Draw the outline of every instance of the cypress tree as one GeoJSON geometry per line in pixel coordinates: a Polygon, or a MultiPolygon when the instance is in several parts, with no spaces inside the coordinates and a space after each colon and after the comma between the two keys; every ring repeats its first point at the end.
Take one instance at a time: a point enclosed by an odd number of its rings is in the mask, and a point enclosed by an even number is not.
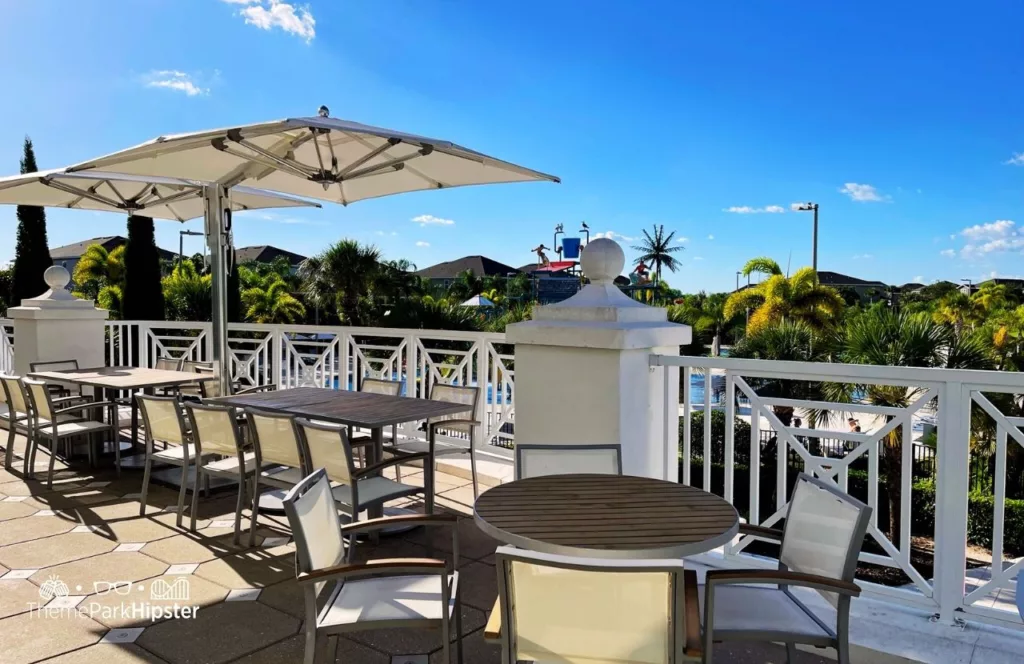
{"type": "MultiPolygon", "coordinates": [[[[47,240],[45,213],[43,207],[18,205],[16,213],[18,223],[14,265],[11,292],[11,306],[20,306],[22,300],[38,296],[48,290],[42,274],[52,263],[47,240]]],[[[24,143],[24,153],[20,165],[22,175],[38,171],[31,138],[26,137],[24,143]]]]}
{"type": "Polygon", "coordinates": [[[164,300],[161,283],[161,269],[159,252],[155,243],[153,218],[133,215],[128,218],[127,227],[127,241],[124,258],[125,268],[125,283],[123,297],[123,317],[127,320],[154,320],[161,321],[165,319],[164,300]]]}
{"type": "Polygon", "coordinates": [[[232,263],[232,270],[228,273],[226,286],[227,294],[227,312],[228,322],[242,322],[242,310],[240,290],[240,277],[237,264],[233,256],[232,263]]]}

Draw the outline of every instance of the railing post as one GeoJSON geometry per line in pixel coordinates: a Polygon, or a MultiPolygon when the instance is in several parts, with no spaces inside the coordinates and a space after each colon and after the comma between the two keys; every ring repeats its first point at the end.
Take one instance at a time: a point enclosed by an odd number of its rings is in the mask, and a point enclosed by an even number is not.
{"type": "Polygon", "coordinates": [[[489,372],[487,368],[488,355],[486,345],[485,335],[482,333],[477,335],[475,346],[476,381],[478,389],[482,390],[482,396],[477,411],[473,416],[481,423],[477,427],[472,437],[477,449],[485,448],[485,434],[488,430],[485,413],[487,412],[489,405],[488,384],[489,372]]]}
{"type": "MultiPolygon", "coordinates": [[[[946,382],[939,393],[939,419],[936,463],[938,467],[935,497],[935,531],[934,596],[939,608],[938,619],[945,624],[957,624],[956,612],[962,607],[964,595],[968,506],[968,482],[971,399],[970,389],[961,382],[946,382]]],[[[911,524],[903,524],[903,528],[909,528],[911,524]]]]}
{"type": "Polygon", "coordinates": [[[283,326],[275,326],[272,332],[271,345],[272,343],[270,375],[272,376],[272,383],[280,388],[288,386],[282,384],[284,379],[283,362],[283,339],[285,332],[283,326]]]}
{"type": "MultiPolygon", "coordinates": [[[[134,337],[136,340],[136,349],[138,360],[138,366],[145,368],[150,367],[148,348],[149,324],[141,321],[134,324],[136,331],[134,337]]],[[[133,335],[129,334],[129,340],[133,335]]]]}

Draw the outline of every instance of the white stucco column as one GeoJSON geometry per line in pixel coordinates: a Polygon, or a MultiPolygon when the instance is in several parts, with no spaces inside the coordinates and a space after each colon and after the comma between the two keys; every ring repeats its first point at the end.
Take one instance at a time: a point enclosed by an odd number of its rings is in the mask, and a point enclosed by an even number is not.
{"type": "Polygon", "coordinates": [[[44,278],[50,290],[38,297],[22,300],[21,306],[8,308],[7,316],[14,321],[14,369],[19,376],[28,373],[32,362],[77,359],[81,368],[104,366],[104,322],[108,317],[108,311],[95,307],[93,302],[76,298],[65,288],[71,278],[65,267],[53,266],[45,271],[44,278]]]}
{"type": "Polygon", "coordinates": [[[621,444],[625,474],[676,480],[676,448],[677,433],[669,432],[669,446],[665,437],[665,403],[676,409],[678,402],[678,380],[671,380],[667,400],[662,369],[653,372],[648,364],[650,353],[678,355],[680,345],[690,343],[691,327],[667,322],[667,309],[643,305],[622,293],[613,281],[626,264],[623,251],[613,240],[598,239],[588,243],[581,257],[581,268],[591,283],[563,303],[534,308],[533,320],[508,326],[506,339],[515,344],[516,416],[516,443],[556,445],[621,444]]]}

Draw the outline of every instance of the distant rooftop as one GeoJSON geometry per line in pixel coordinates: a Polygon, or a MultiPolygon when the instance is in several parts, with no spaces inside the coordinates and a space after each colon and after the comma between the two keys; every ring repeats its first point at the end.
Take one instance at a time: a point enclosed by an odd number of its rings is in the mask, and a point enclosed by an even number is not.
{"type": "Polygon", "coordinates": [[[423,269],[416,272],[418,276],[431,279],[454,279],[461,273],[470,270],[477,276],[505,276],[518,273],[518,269],[481,255],[473,255],[464,257],[451,261],[443,262],[423,269]]]}
{"type": "Polygon", "coordinates": [[[888,288],[888,285],[880,281],[865,280],[835,272],[829,271],[818,271],[819,282],[824,285],[834,286],[871,286],[883,288],[888,288]]]}
{"type": "Polygon", "coordinates": [[[292,266],[297,266],[304,261],[308,257],[283,249],[268,245],[260,245],[256,246],[241,247],[236,249],[236,261],[240,264],[249,262],[270,263],[279,257],[283,257],[287,259],[292,266]]]}
{"type": "MultiPolygon", "coordinates": [[[[84,254],[89,246],[96,245],[103,246],[108,252],[127,243],[127,239],[122,236],[101,236],[50,249],[51,259],[57,261],[77,260],[84,254]]],[[[178,254],[158,247],[161,259],[166,260],[172,259],[178,254]]]]}

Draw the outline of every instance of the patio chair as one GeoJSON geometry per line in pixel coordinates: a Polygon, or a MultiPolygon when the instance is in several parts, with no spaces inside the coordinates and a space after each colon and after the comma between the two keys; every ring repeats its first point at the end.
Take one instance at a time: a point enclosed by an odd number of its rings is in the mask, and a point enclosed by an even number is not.
{"type": "MultiPolygon", "coordinates": [[[[241,519],[250,479],[255,479],[259,466],[255,450],[246,452],[241,431],[238,425],[239,414],[236,408],[230,406],[198,404],[189,402],[185,406],[191,425],[193,442],[200,460],[196,465],[195,487],[193,491],[190,513],[190,532],[196,532],[199,487],[210,476],[231,478],[238,481],[238,489],[235,514],[233,543],[240,544],[241,519]],[[212,454],[222,458],[212,461],[205,458],[212,454]]],[[[254,491],[252,496],[250,526],[248,546],[254,546],[258,513],[258,494],[254,491]]]]}
{"type": "MultiPolygon", "coordinates": [[[[64,399],[63,403],[68,403],[72,400],[80,401],[91,398],[87,395],[83,395],[81,385],[51,381],[47,381],[48,387],[55,399],[64,399]]],[[[81,367],[76,359],[64,360],[29,362],[30,372],[62,371],[77,370],[81,367]]]]}
{"type": "Polygon", "coordinates": [[[796,643],[836,648],[839,664],[850,664],[848,636],[850,601],[861,593],[853,578],[872,509],[825,482],[801,472],[796,480],[783,531],[757,526],[741,525],[740,533],[781,542],[778,570],[715,570],[707,572],[706,585],[701,586],[704,627],[704,663],[711,664],[713,642],[737,640],[781,642],[786,644],[789,663],[795,662],[796,643]],[[789,590],[792,586],[814,588],[837,609],[835,630],[815,614],[789,590]]]}
{"type": "Polygon", "coordinates": [[[153,464],[176,466],[181,468],[181,475],[177,508],[177,526],[181,528],[184,511],[184,501],[189,475],[189,468],[197,461],[195,445],[191,441],[191,434],[185,420],[181,405],[175,397],[142,395],[138,395],[136,399],[143,419],[145,434],[145,462],[140,501],[140,516],[144,516],[147,503],[147,497],[153,464]],[[163,449],[156,450],[156,442],[162,443],[163,449]]]}
{"type": "Polygon", "coordinates": [[[180,371],[181,369],[183,360],[180,358],[175,358],[161,354],[156,360],[154,368],[158,370],[175,371],[180,371]]]}
{"type": "MultiPolygon", "coordinates": [[[[359,392],[378,394],[389,396],[400,396],[402,382],[364,377],[359,387],[359,392]]],[[[355,435],[352,427],[348,427],[348,431],[350,443],[358,452],[360,456],[360,463],[363,464],[363,448],[373,444],[373,436],[365,434],[355,435]]],[[[397,442],[397,425],[392,425],[391,430],[391,437],[392,445],[397,442]]],[[[401,482],[400,466],[396,466],[396,478],[401,482]]]]}
{"type": "Polygon", "coordinates": [[[117,404],[112,401],[96,401],[80,402],[57,410],[47,382],[24,380],[31,415],[30,424],[29,446],[26,452],[25,474],[28,478],[34,475],[35,458],[41,439],[50,440],[47,487],[52,488],[55,461],[61,442],[65,443],[65,458],[71,458],[71,438],[83,437],[87,439],[90,462],[94,459],[93,437],[97,434],[109,433],[113,437],[116,473],[120,476],[120,452],[117,404]],[[77,412],[97,411],[105,408],[108,412],[108,423],[79,417],[67,419],[61,417],[77,412]]]}
{"type": "MultiPolygon", "coordinates": [[[[199,361],[186,359],[183,358],[180,362],[180,371],[191,373],[205,373],[213,374],[213,369],[212,362],[199,361]]],[[[183,384],[176,388],[179,396],[185,398],[198,399],[202,399],[201,388],[202,383],[183,384]]]]}
{"type": "Polygon", "coordinates": [[[379,519],[343,526],[335,507],[327,471],[320,469],[296,485],[284,499],[284,507],[296,544],[297,579],[305,594],[305,664],[335,661],[338,634],[385,628],[439,628],[442,642],[442,662],[451,662],[451,622],[455,623],[457,662],[463,662],[458,562],[458,518],[452,514],[420,515],[379,519]],[[345,536],[375,531],[398,524],[452,528],[452,563],[430,558],[379,559],[352,565],[352,546],[346,554],[345,536]]]}
{"type": "Polygon", "coordinates": [[[547,554],[502,545],[497,550],[499,633],[503,664],[514,664],[519,661],[558,662],[600,662],[604,664],[675,664],[700,656],[699,619],[695,571],[685,569],[683,560],[623,560],[589,559],[547,554]]]}
{"type": "MultiPolygon", "coordinates": [[[[29,400],[20,376],[0,376],[0,382],[2,386],[6,409],[3,418],[8,431],[8,437],[5,449],[5,456],[4,467],[9,471],[12,467],[14,456],[14,445],[16,434],[20,432],[28,439],[31,434],[29,400]]],[[[30,446],[26,443],[25,467],[23,471],[27,474],[28,450],[30,446]]]]}
{"type": "Polygon", "coordinates": [[[563,445],[515,444],[515,479],[520,479],[560,474],[599,474],[622,475],[621,446],[616,444],[602,445],[563,445]]]}
{"type": "Polygon", "coordinates": [[[432,508],[432,488],[413,486],[385,478],[379,474],[382,469],[417,460],[424,460],[429,457],[426,453],[397,456],[365,468],[356,468],[346,429],[342,427],[315,423],[309,420],[298,418],[295,423],[306,458],[306,468],[324,469],[332,483],[332,494],[336,503],[351,516],[353,522],[357,521],[359,512],[382,505],[386,502],[419,494],[423,496],[429,512],[432,508]]]}
{"type": "Polygon", "coordinates": [[[269,486],[284,489],[290,489],[309,474],[304,453],[295,428],[295,418],[291,415],[265,412],[249,409],[245,415],[256,461],[260,473],[253,491],[258,494],[259,490],[258,481],[261,480],[269,486]]]}
{"type": "MultiPolygon", "coordinates": [[[[460,414],[427,420],[427,441],[411,440],[393,444],[387,449],[406,454],[413,453],[433,452],[433,458],[456,454],[468,454],[470,458],[471,474],[475,499],[479,495],[477,470],[475,456],[475,431],[481,424],[476,418],[481,390],[475,387],[457,386],[436,382],[431,389],[429,399],[471,405],[473,410],[468,414],[460,414]],[[431,442],[433,435],[440,430],[461,434],[468,438],[468,448],[457,445],[437,445],[431,442]]],[[[428,474],[425,467],[424,476],[428,474]]]]}

